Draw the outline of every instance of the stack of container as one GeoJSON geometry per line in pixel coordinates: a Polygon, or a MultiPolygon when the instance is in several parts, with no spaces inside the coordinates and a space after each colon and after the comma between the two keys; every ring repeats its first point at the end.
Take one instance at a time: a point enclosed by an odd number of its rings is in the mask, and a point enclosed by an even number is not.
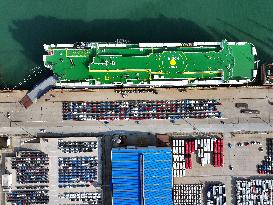
{"type": "Polygon", "coordinates": [[[224,144],[223,139],[217,139],[213,144],[213,153],[214,157],[213,164],[215,167],[223,167],[224,163],[224,144]]]}
{"type": "Polygon", "coordinates": [[[213,142],[217,139],[213,138],[208,138],[204,139],[199,139],[195,141],[195,142],[197,149],[197,158],[198,156],[201,160],[201,165],[203,166],[211,163],[211,156],[213,152],[213,142]]]}
{"type": "Polygon", "coordinates": [[[185,176],[186,170],[185,150],[185,140],[179,139],[173,139],[172,144],[173,163],[173,173],[174,177],[180,177],[185,176]]]}
{"type": "Polygon", "coordinates": [[[225,186],[224,184],[220,184],[218,185],[210,185],[208,189],[207,196],[207,205],[226,205],[226,197],[225,186]]]}
{"type": "Polygon", "coordinates": [[[183,184],[179,185],[174,185],[173,189],[173,193],[174,205],[202,205],[202,196],[203,184],[183,184]]]}
{"type": "Polygon", "coordinates": [[[172,152],[173,150],[173,169],[174,177],[180,177],[185,176],[186,169],[192,169],[192,163],[191,154],[195,152],[195,140],[193,139],[173,139],[173,144],[172,142],[173,147],[172,152]]]}
{"type": "Polygon", "coordinates": [[[186,169],[192,169],[192,163],[191,154],[195,152],[195,144],[194,139],[189,139],[185,140],[185,165],[186,169]]]}
{"type": "Polygon", "coordinates": [[[207,165],[212,163],[211,157],[212,155],[214,159],[217,159],[217,161],[214,160],[214,166],[217,167],[222,167],[224,162],[223,145],[223,139],[212,137],[213,138],[191,139],[173,139],[172,141],[173,161],[173,171],[174,177],[180,177],[185,176],[186,172],[186,169],[192,169],[192,163],[191,154],[195,153],[196,152],[197,153],[197,157],[200,158],[201,164],[202,166],[207,165]]]}
{"type": "Polygon", "coordinates": [[[273,196],[272,194],[273,190],[273,179],[253,179],[251,180],[237,180],[236,183],[236,199],[237,205],[270,205],[272,204],[273,196]]]}
{"type": "Polygon", "coordinates": [[[258,173],[261,174],[273,174],[273,160],[272,162],[273,156],[273,139],[267,139],[267,155],[260,165],[256,166],[258,167],[258,173]]]}

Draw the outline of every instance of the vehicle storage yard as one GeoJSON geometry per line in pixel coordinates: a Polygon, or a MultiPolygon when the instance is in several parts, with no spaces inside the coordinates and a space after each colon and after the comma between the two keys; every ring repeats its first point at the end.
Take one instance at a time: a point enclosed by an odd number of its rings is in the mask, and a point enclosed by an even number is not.
{"type": "MultiPolygon", "coordinates": [[[[8,171],[13,174],[11,186],[13,193],[5,196],[16,201],[17,196],[27,189],[18,189],[18,187],[35,186],[29,188],[29,196],[53,204],[84,204],[88,200],[94,200],[99,204],[111,204],[111,153],[112,147],[120,143],[124,146],[156,146],[154,134],[159,133],[163,134],[167,133],[171,138],[169,145],[172,150],[172,161],[173,191],[177,189],[173,204],[182,204],[178,200],[186,198],[193,201],[188,203],[199,204],[195,199],[200,198],[202,204],[228,204],[249,205],[246,201],[250,197],[254,205],[263,200],[264,204],[271,199],[264,194],[264,199],[258,199],[251,188],[242,189],[244,181],[254,179],[256,184],[250,182],[250,187],[256,186],[259,193],[263,193],[263,181],[257,181],[256,179],[272,179],[272,153],[273,125],[272,121],[273,111],[272,107],[273,95],[272,89],[251,88],[247,90],[243,88],[221,88],[212,90],[200,89],[179,90],[175,89],[157,89],[157,94],[149,92],[133,93],[127,93],[121,100],[136,102],[140,100],[148,102],[157,102],[164,103],[181,100],[216,99],[220,104],[216,106],[217,111],[221,112],[221,118],[214,118],[192,119],[185,117],[178,119],[169,118],[163,119],[147,119],[137,118],[133,120],[110,119],[92,120],[63,120],[63,102],[115,102],[120,101],[121,93],[107,90],[99,91],[94,90],[78,92],[57,90],[49,92],[27,110],[23,109],[16,101],[25,93],[0,93],[1,105],[0,130],[3,136],[10,136],[12,140],[8,151],[19,147],[40,153],[44,161],[42,167],[39,160],[28,168],[35,170],[30,180],[44,180],[39,185],[31,183],[27,175],[22,174],[17,177],[16,173],[22,169],[21,162],[13,166],[19,166],[18,170],[12,169],[12,157],[16,154],[15,149],[12,155],[2,155],[2,159],[8,159],[2,163],[2,167],[6,166],[8,171]],[[112,141],[112,137],[121,135],[126,137],[126,143],[122,144],[118,138],[112,141]],[[241,109],[258,110],[260,114],[250,113],[241,113],[241,109]],[[99,134],[104,139],[89,137],[90,133],[99,134]],[[236,192],[244,193],[242,198],[236,197],[236,192]],[[31,142],[31,138],[38,138],[40,142],[31,142]],[[17,180],[24,180],[24,184],[17,182],[17,180]],[[201,195],[196,191],[201,189],[201,195]],[[244,103],[237,106],[236,103],[244,103]],[[40,174],[36,175],[38,169],[40,174]],[[14,98],[9,97],[14,94],[14,98]],[[26,141],[23,136],[27,136],[26,141]]],[[[2,184],[8,184],[9,178],[6,171],[2,177],[2,184]]],[[[269,180],[265,186],[268,191],[272,184],[269,180]]],[[[16,149],[18,158],[22,150],[16,149]]]]}
{"type": "Polygon", "coordinates": [[[245,178],[253,178],[257,177],[270,178],[270,175],[262,175],[258,174],[258,165],[260,164],[267,154],[266,142],[266,138],[272,138],[273,134],[238,134],[232,135],[228,134],[223,136],[224,138],[224,154],[225,158],[223,167],[214,167],[212,164],[203,166],[199,163],[196,162],[195,157],[191,157],[195,160],[192,160],[192,169],[188,169],[186,176],[180,177],[174,177],[174,184],[200,184],[200,183],[204,185],[203,196],[203,202],[207,200],[206,195],[206,191],[210,184],[223,183],[225,186],[227,204],[235,204],[236,199],[235,190],[235,180],[245,178]],[[263,152],[258,150],[261,146],[263,148],[263,152]]]}
{"type": "Polygon", "coordinates": [[[55,204],[59,203],[68,204],[79,204],[83,203],[102,204],[102,192],[101,187],[102,183],[101,146],[100,138],[90,137],[81,138],[69,137],[64,139],[52,138],[41,138],[39,143],[35,143],[30,141],[22,144],[14,157],[5,157],[6,176],[11,174],[12,178],[11,186],[4,187],[12,190],[6,196],[6,201],[10,203],[23,204],[55,204]]]}
{"type": "Polygon", "coordinates": [[[156,120],[161,119],[169,119],[174,120],[188,118],[220,118],[222,114],[218,111],[216,106],[221,104],[216,100],[192,99],[190,100],[180,100],[158,101],[142,101],[138,100],[134,101],[133,100],[127,101],[114,101],[92,102],[63,102],[63,120],[76,120],[80,121],[89,120],[139,120],[152,119],[156,120]]]}
{"type": "MultiPolygon", "coordinates": [[[[157,89],[158,94],[146,93],[130,93],[122,100],[172,100],[195,99],[217,99],[222,104],[216,107],[222,114],[222,118],[212,118],[204,120],[197,119],[177,120],[175,124],[171,124],[164,120],[156,121],[163,126],[154,126],[153,120],[145,120],[137,127],[134,121],[120,120],[116,120],[106,125],[113,130],[119,130],[138,131],[140,126],[147,131],[160,132],[183,132],[194,131],[193,128],[194,127],[201,131],[219,131],[252,130],[273,130],[269,125],[272,121],[273,113],[272,105],[268,103],[273,101],[273,95],[272,88],[225,88],[211,89],[198,88],[194,89],[183,90],[173,89],[157,89]],[[261,114],[254,114],[240,113],[241,108],[235,108],[235,103],[247,103],[249,109],[259,110],[261,114]],[[180,126],[175,126],[176,124],[183,125],[183,131],[180,126]]],[[[23,108],[18,102],[26,93],[20,91],[12,93],[0,93],[2,115],[0,115],[0,124],[2,128],[2,132],[6,132],[25,133],[20,127],[26,127],[29,131],[35,135],[40,127],[53,132],[58,132],[61,127],[66,127],[66,131],[71,132],[76,129],[70,129],[74,126],[80,127],[83,132],[89,131],[100,132],[107,130],[99,121],[83,121],[79,123],[71,120],[62,120],[63,115],[62,110],[62,102],[72,102],[83,101],[87,102],[94,101],[120,101],[121,97],[121,93],[116,93],[111,90],[95,90],[79,91],[71,90],[66,91],[58,90],[50,91],[28,109],[23,108]],[[7,112],[10,112],[10,119],[7,118],[7,112]]]]}

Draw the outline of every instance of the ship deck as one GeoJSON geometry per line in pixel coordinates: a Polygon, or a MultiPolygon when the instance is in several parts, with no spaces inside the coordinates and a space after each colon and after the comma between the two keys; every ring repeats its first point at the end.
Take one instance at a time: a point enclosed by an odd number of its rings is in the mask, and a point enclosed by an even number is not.
{"type": "Polygon", "coordinates": [[[253,45],[249,43],[230,45],[225,41],[223,41],[223,46],[176,47],[146,48],[142,48],[135,46],[137,45],[123,48],[104,47],[95,49],[80,49],[54,48],[51,50],[52,54],[46,56],[45,65],[51,66],[54,73],[59,76],[61,81],[89,81],[90,84],[94,84],[96,81],[102,84],[111,84],[116,82],[125,84],[126,83],[136,84],[143,83],[148,83],[154,80],[207,80],[214,79],[227,81],[230,80],[252,79],[252,74],[254,67],[255,58],[252,52],[253,45]]]}

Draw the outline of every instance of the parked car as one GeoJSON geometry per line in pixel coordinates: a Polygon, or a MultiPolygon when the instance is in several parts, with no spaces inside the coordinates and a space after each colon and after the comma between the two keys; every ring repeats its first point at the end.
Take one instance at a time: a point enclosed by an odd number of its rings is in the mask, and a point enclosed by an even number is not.
{"type": "Polygon", "coordinates": [[[240,142],[239,143],[238,141],[237,146],[241,146],[240,147],[244,145],[240,142]]]}
{"type": "Polygon", "coordinates": [[[229,169],[232,170],[235,168],[231,165],[229,165],[229,169]]]}

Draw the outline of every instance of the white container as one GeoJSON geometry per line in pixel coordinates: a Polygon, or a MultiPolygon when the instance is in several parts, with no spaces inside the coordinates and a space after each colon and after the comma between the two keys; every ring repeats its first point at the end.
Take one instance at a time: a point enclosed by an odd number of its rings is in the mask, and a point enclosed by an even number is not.
{"type": "Polygon", "coordinates": [[[210,164],[211,162],[211,154],[209,153],[207,153],[207,161],[208,163],[206,164],[210,164]]]}
{"type": "Polygon", "coordinates": [[[210,145],[212,153],[214,151],[214,147],[213,146],[214,140],[212,140],[210,142],[211,144],[210,145]]]}
{"type": "Polygon", "coordinates": [[[198,145],[201,145],[201,139],[196,140],[198,141],[198,145]]]}
{"type": "Polygon", "coordinates": [[[208,139],[207,146],[208,144],[208,151],[211,152],[211,139],[208,139]]]}
{"type": "Polygon", "coordinates": [[[173,140],[173,147],[177,146],[176,145],[176,140],[173,140]]]}
{"type": "Polygon", "coordinates": [[[205,139],[206,145],[206,151],[209,151],[209,139],[205,139]]]}
{"type": "Polygon", "coordinates": [[[178,148],[177,147],[173,147],[173,152],[174,154],[178,154],[178,148]]]}
{"type": "Polygon", "coordinates": [[[205,160],[203,156],[201,159],[201,165],[204,166],[205,164],[205,160]]]}
{"type": "Polygon", "coordinates": [[[195,152],[197,150],[198,146],[198,140],[196,139],[194,140],[195,146],[195,152]]]}
{"type": "Polygon", "coordinates": [[[204,151],[207,151],[207,146],[206,139],[204,139],[204,142],[203,147],[204,151]]]}
{"type": "Polygon", "coordinates": [[[182,176],[185,176],[186,174],[186,170],[184,168],[182,171],[182,176]]]}
{"type": "Polygon", "coordinates": [[[174,173],[174,177],[177,177],[178,175],[177,171],[178,172],[179,171],[175,170],[172,172],[174,173]]]}
{"type": "Polygon", "coordinates": [[[178,154],[181,154],[182,152],[182,147],[178,147],[178,154]]]}

